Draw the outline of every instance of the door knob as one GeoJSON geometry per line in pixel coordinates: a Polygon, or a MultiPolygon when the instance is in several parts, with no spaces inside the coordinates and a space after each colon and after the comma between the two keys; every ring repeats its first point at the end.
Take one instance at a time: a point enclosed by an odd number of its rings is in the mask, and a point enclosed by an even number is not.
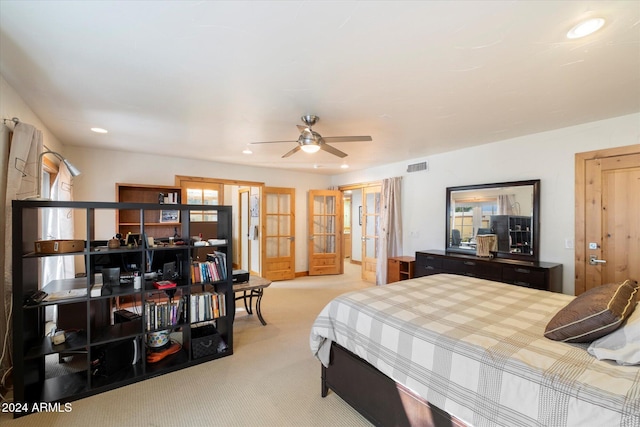
{"type": "Polygon", "coordinates": [[[597,259],[596,255],[591,255],[589,259],[589,264],[591,265],[606,264],[607,261],[605,260],[597,259]]]}

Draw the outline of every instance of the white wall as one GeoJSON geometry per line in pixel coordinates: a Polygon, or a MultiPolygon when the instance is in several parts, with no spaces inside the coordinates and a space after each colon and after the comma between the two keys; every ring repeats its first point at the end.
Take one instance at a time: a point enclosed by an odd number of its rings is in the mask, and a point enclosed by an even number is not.
{"type": "MultiPolygon", "coordinates": [[[[115,201],[115,183],[126,183],[162,185],[175,185],[174,179],[175,175],[181,175],[258,182],[264,182],[267,186],[296,188],[295,201],[296,220],[295,227],[296,238],[295,267],[296,272],[308,271],[307,246],[307,196],[310,189],[329,189],[330,176],[298,172],[292,172],[269,168],[252,167],[148,154],[143,154],[69,146],[66,150],[66,157],[84,173],[73,180],[74,199],[85,201],[115,201]]],[[[96,215],[96,239],[109,239],[115,234],[115,212],[101,212],[102,216],[96,215]]]]}
{"type": "Polygon", "coordinates": [[[624,116],[526,136],[485,145],[387,165],[333,177],[332,184],[337,186],[361,182],[369,182],[395,176],[403,176],[403,239],[404,255],[413,255],[415,251],[429,249],[445,249],[445,197],[446,187],[464,185],[534,179],[541,179],[540,261],[563,263],[563,292],[573,295],[575,271],[574,262],[574,249],[565,248],[565,239],[574,240],[575,154],[600,149],[636,144],[640,142],[640,113],[624,116]],[[407,165],[421,161],[428,161],[429,171],[406,173],[407,165]]]}

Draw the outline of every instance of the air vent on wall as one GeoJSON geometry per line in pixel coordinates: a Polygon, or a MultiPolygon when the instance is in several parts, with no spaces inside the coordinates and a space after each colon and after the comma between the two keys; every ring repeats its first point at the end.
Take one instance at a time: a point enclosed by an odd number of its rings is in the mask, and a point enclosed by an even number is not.
{"type": "Polygon", "coordinates": [[[426,160],[425,162],[424,162],[413,164],[408,165],[407,170],[407,172],[412,173],[410,172],[426,171],[428,168],[426,160]]]}

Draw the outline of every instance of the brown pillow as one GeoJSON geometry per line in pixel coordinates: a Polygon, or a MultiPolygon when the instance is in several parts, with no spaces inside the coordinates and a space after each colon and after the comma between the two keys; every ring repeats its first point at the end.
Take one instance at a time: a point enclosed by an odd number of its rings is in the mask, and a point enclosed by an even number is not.
{"type": "Polygon", "coordinates": [[[556,314],[547,325],[544,334],[547,338],[558,341],[577,343],[589,342],[606,335],[620,327],[626,318],[634,311],[638,286],[637,282],[629,279],[623,282],[607,284],[593,288],[578,296],[556,314]]]}

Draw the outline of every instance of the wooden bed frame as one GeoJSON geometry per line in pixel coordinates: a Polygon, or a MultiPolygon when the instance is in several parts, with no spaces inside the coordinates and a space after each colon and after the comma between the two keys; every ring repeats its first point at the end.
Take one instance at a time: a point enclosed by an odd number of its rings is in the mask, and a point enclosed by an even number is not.
{"type": "Polygon", "coordinates": [[[467,425],[439,408],[431,404],[405,387],[395,382],[364,360],[337,344],[332,342],[330,364],[328,368],[322,367],[322,397],[326,397],[330,388],[334,392],[368,420],[376,426],[398,426],[467,427],[467,425]]]}

